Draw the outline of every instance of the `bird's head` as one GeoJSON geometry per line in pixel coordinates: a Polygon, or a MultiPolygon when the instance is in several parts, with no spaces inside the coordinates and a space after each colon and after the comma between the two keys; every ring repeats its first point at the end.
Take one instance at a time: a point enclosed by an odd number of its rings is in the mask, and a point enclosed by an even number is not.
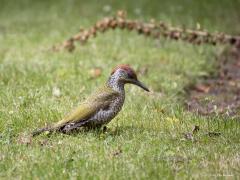
{"type": "Polygon", "coordinates": [[[112,70],[111,77],[112,77],[117,81],[118,81],[124,84],[128,83],[136,85],[140,87],[146,91],[150,91],[149,90],[143,83],[138,80],[136,73],[129,65],[123,64],[124,65],[119,65],[112,70]]]}

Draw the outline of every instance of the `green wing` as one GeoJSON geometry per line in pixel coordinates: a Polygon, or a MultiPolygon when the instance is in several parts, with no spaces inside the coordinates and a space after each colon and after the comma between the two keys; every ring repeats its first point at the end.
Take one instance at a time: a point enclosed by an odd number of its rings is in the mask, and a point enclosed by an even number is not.
{"type": "Polygon", "coordinates": [[[105,86],[99,89],[82,103],[82,104],[71,113],[64,118],[60,121],[56,123],[51,127],[55,129],[62,127],[67,124],[69,123],[73,123],[80,122],[87,119],[93,115],[99,110],[102,108],[103,109],[108,106],[110,105],[110,104],[119,94],[118,92],[113,90],[107,86],[105,86]]]}

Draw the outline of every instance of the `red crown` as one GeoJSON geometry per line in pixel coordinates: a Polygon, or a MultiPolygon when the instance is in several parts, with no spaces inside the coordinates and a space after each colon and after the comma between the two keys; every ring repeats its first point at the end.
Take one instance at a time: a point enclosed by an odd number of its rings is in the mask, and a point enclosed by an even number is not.
{"type": "Polygon", "coordinates": [[[122,69],[122,70],[126,71],[129,76],[135,79],[137,79],[137,76],[135,71],[127,64],[122,64],[120,65],[119,65],[112,70],[111,75],[115,73],[118,69],[122,69]]]}

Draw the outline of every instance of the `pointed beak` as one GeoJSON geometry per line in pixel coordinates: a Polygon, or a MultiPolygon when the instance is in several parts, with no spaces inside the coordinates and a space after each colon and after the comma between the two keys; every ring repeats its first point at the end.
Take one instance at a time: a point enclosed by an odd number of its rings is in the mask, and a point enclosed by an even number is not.
{"type": "Polygon", "coordinates": [[[134,84],[140,87],[146,91],[150,92],[149,91],[149,89],[141,82],[137,80],[133,79],[126,79],[128,80],[124,80],[128,83],[134,84]]]}

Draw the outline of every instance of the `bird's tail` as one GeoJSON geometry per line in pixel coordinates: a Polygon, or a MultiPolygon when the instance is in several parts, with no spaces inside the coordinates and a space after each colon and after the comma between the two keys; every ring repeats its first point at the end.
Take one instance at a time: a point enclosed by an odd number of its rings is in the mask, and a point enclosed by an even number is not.
{"type": "Polygon", "coordinates": [[[32,136],[35,137],[33,136],[37,136],[43,133],[44,132],[52,132],[56,129],[49,127],[43,127],[45,128],[38,129],[32,132],[32,136]]]}

